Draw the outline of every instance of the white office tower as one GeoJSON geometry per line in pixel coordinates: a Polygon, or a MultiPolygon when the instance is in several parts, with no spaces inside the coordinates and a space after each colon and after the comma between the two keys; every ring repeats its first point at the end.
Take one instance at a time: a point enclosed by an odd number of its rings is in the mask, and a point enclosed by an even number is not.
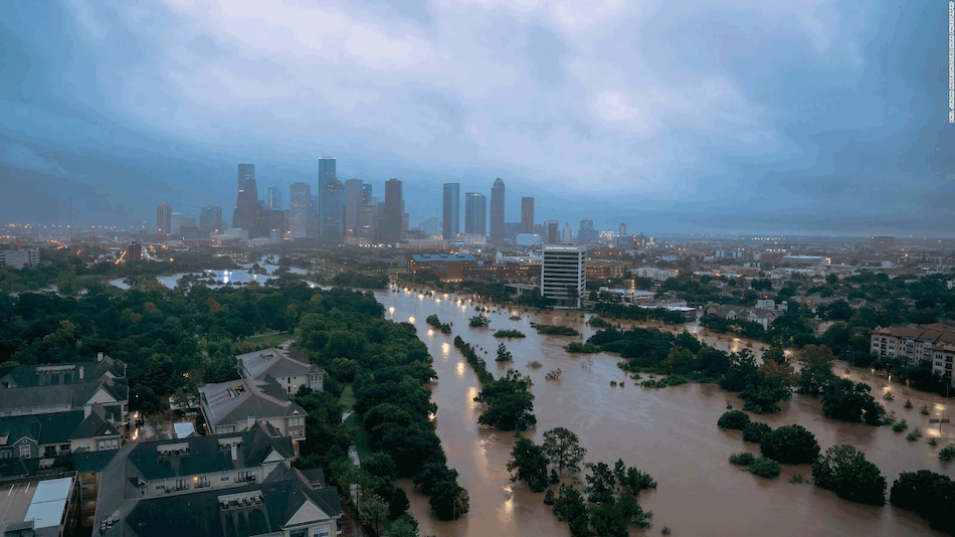
{"type": "Polygon", "coordinates": [[[555,308],[579,308],[585,291],[586,275],[586,248],[582,246],[556,245],[543,245],[542,264],[541,295],[553,304],[555,308]]]}

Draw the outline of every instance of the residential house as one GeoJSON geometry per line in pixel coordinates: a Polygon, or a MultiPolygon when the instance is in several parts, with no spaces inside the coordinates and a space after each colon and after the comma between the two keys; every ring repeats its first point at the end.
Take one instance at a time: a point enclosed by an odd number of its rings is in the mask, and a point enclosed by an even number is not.
{"type": "Polygon", "coordinates": [[[277,437],[277,432],[261,423],[253,429],[239,434],[189,438],[184,442],[170,441],[145,443],[126,447],[104,471],[93,533],[94,537],[145,537],[175,535],[231,536],[236,535],[302,537],[338,535],[342,509],[335,488],[326,488],[323,475],[306,474],[290,466],[294,456],[290,439],[277,437]]]}
{"type": "Polygon", "coordinates": [[[276,429],[283,436],[288,436],[297,442],[305,439],[305,409],[289,400],[287,388],[275,380],[270,374],[264,379],[243,379],[215,384],[208,384],[199,388],[202,413],[210,434],[231,434],[251,429],[258,423],[267,423],[276,429]]]}
{"type": "Polygon", "coordinates": [[[787,311],[788,307],[788,301],[783,301],[777,304],[774,299],[761,299],[757,301],[755,308],[761,310],[775,311],[779,312],[783,312],[787,311]]]}
{"type": "Polygon", "coordinates": [[[728,320],[738,320],[758,323],[768,330],[772,324],[782,313],[777,311],[739,306],[710,304],[705,309],[704,314],[712,314],[728,320]]]}
{"type": "Polygon", "coordinates": [[[121,429],[106,419],[104,407],[98,403],[80,410],[42,414],[12,416],[0,418],[0,459],[21,458],[25,459],[54,457],[70,453],[106,451],[119,449],[122,443],[121,429]]]}
{"type": "Polygon", "coordinates": [[[125,363],[99,353],[96,362],[80,362],[0,368],[0,417],[42,414],[84,409],[99,404],[103,406],[106,420],[120,427],[128,424],[128,398],[129,390],[125,363]]]}
{"type": "Polygon", "coordinates": [[[270,376],[286,389],[287,394],[294,395],[300,387],[305,386],[316,391],[323,391],[323,381],[324,373],[321,367],[309,362],[308,357],[302,352],[296,349],[285,350],[276,348],[271,348],[241,355],[236,357],[238,370],[241,377],[248,379],[263,380],[270,376]]]}

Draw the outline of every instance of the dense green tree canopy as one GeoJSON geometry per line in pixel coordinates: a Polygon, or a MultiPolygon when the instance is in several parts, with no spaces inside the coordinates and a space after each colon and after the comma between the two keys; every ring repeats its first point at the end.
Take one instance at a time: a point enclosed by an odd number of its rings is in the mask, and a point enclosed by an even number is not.
{"type": "Polygon", "coordinates": [[[848,445],[839,445],[829,448],[813,465],[812,472],[813,480],[816,485],[833,491],[841,498],[856,502],[874,505],[883,505],[885,501],[886,479],[882,476],[878,467],[866,460],[863,453],[848,445]]]}

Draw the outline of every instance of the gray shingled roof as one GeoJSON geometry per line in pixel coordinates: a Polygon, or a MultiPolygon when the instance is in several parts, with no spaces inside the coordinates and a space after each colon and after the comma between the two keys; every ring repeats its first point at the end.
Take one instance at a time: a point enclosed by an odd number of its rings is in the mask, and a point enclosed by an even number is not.
{"type": "Polygon", "coordinates": [[[130,511],[123,524],[127,529],[127,535],[138,537],[165,537],[169,535],[192,536],[231,537],[237,535],[260,535],[279,531],[282,525],[290,519],[308,499],[332,518],[342,513],[336,489],[312,490],[303,475],[294,469],[282,471],[277,469],[280,478],[272,479],[267,483],[205,492],[140,500],[130,511]],[[222,510],[218,500],[221,495],[261,491],[264,503],[241,508],[222,510]],[[189,526],[182,525],[181,520],[189,520],[189,526]]]}
{"type": "Polygon", "coordinates": [[[84,410],[71,410],[73,411],[17,416],[0,418],[0,433],[9,433],[8,445],[12,445],[23,436],[28,436],[41,445],[68,443],[71,439],[86,438],[92,438],[109,434],[118,435],[118,431],[95,413],[91,413],[88,418],[84,418],[84,410]]]}
{"type": "Polygon", "coordinates": [[[260,467],[273,450],[286,459],[293,457],[294,453],[291,438],[273,438],[261,427],[255,427],[251,430],[239,433],[213,436],[194,436],[184,439],[166,441],[138,443],[128,457],[129,463],[138,471],[138,475],[147,481],[250,468],[260,467]],[[180,445],[184,443],[189,445],[189,454],[159,457],[158,449],[165,445],[180,445]],[[232,460],[231,450],[221,449],[218,441],[223,438],[242,438],[242,447],[237,448],[237,460],[232,460]]]}
{"type": "Polygon", "coordinates": [[[103,378],[94,382],[9,388],[0,388],[0,409],[15,409],[67,405],[74,409],[82,407],[102,388],[112,397],[120,401],[128,400],[128,385],[126,379],[115,379],[103,378]]]}
{"type": "Polygon", "coordinates": [[[101,405],[94,405],[94,411],[79,424],[69,436],[69,439],[95,438],[107,436],[117,436],[120,434],[119,430],[105,419],[105,411],[101,405]]]}
{"type": "Polygon", "coordinates": [[[271,348],[236,356],[236,359],[243,364],[253,379],[263,379],[268,375],[275,377],[284,377],[306,375],[315,370],[320,370],[317,366],[307,363],[307,357],[304,362],[293,357],[286,350],[271,348]]]}
{"type": "Polygon", "coordinates": [[[266,380],[239,379],[239,380],[215,384],[208,384],[199,388],[200,395],[210,427],[237,424],[246,420],[251,416],[258,418],[295,416],[305,416],[306,413],[302,407],[288,400],[284,389],[274,383],[274,379],[266,380]]]}
{"type": "Polygon", "coordinates": [[[66,362],[54,364],[46,364],[19,366],[0,370],[0,386],[28,387],[58,385],[64,385],[95,382],[104,378],[108,373],[115,377],[122,378],[126,376],[126,366],[122,361],[113,359],[108,356],[99,361],[66,362]],[[56,367],[56,371],[43,371],[51,369],[56,367]],[[83,374],[81,379],[80,374],[81,367],[83,374]]]}

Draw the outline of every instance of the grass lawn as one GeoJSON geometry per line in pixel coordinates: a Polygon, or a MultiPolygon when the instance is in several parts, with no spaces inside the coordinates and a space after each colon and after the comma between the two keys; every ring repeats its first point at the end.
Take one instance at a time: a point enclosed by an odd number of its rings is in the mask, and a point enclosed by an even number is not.
{"type": "Polygon", "coordinates": [[[346,412],[352,409],[356,403],[356,399],[352,388],[352,384],[348,382],[345,386],[340,397],[339,402],[343,407],[346,412]]]}
{"type": "Polygon", "coordinates": [[[364,429],[361,415],[354,413],[344,421],[347,426],[356,428],[356,436],[355,443],[359,455],[359,459],[364,459],[368,457],[372,454],[367,433],[364,429]]]}
{"type": "Polygon", "coordinates": [[[244,341],[255,346],[260,346],[263,348],[272,348],[290,339],[294,338],[297,334],[297,329],[295,333],[291,334],[287,333],[275,334],[271,334],[251,336],[245,339],[244,341]]]}

